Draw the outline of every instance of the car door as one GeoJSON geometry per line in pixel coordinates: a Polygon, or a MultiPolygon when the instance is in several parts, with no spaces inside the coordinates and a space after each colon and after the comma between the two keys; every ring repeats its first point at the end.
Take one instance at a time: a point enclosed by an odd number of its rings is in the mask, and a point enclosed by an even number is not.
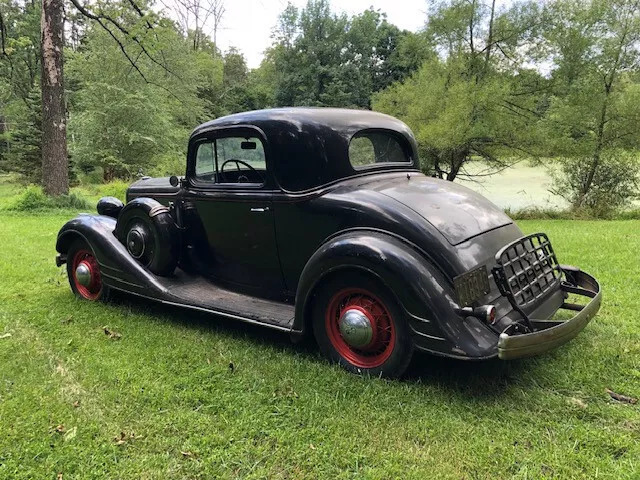
{"type": "Polygon", "coordinates": [[[264,139],[259,132],[249,128],[232,128],[209,132],[196,139],[190,147],[190,167],[187,174],[189,184],[184,198],[195,207],[206,237],[207,252],[199,252],[198,255],[208,255],[202,263],[206,265],[212,278],[247,288],[269,296],[276,295],[283,291],[283,281],[277,249],[272,205],[273,183],[268,166],[264,139]]]}

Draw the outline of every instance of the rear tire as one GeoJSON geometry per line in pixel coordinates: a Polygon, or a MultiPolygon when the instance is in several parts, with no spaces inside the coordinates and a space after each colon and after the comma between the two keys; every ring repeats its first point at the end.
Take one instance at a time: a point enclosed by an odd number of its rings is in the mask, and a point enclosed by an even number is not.
{"type": "Polygon", "coordinates": [[[355,373],[394,378],[401,376],[409,365],[413,354],[413,344],[408,323],[401,308],[391,292],[375,278],[360,272],[351,271],[339,273],[320,286],[312,304],[312,318],[314,335],[322,353],[332,361],[355,373]],[[365,334],[365,339],[355,337],[345,316],[346,311],[355,315],[356,320],[363,321],[360,332],[365,334]]]}
{"type": "Polygon", "coordinates": [[[99,264],[89,244],[82,239],[78,238],[72,243],[67,252],[67,263],[66,263],[68,278],[71,288],[76,297],[86,300],[93,301],[107,301],[111,295],[111,291],[109,287],[102,282],[99,264]],[[86,279],[83,284],[78,277],[78,266],[85,272],[88,272],[86,279]]]}

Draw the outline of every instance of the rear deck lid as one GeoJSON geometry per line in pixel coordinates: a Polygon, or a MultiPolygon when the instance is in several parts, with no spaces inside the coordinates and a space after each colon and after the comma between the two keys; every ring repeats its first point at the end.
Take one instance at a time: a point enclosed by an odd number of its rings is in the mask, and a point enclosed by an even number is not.
{"type": "Polygon", "coordinates": [[[511,219],[499,208],[483,196],[467,188],[456,183],[415,174],[410,179],[404,178],[385,181],[373,186],[373,190],[390,197],[402,203],[416,212],[437,228],[452,245],[456,245],[480,234],[512,223],[511,219]]]}

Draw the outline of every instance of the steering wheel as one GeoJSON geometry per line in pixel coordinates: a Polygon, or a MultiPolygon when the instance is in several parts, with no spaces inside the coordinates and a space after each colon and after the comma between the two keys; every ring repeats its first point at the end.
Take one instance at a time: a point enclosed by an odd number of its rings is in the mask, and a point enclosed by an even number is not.
{"type": "MultiPolygon", "coordinates": [[[[220,175],[224,178],[224,172],[225,166],[229,163],[235,163],[237,168],[238,172],[241,172],[240,165],[246,166],[249,170],[256,174],[257,177],[262,179],[262,175],[253,167],[245,161],[236,159],[228,159],[221,165],[220,170],[220,175]]],[[[238,175],[238,183],[248,183],[248,178],[244,175],[238,175]]]]}

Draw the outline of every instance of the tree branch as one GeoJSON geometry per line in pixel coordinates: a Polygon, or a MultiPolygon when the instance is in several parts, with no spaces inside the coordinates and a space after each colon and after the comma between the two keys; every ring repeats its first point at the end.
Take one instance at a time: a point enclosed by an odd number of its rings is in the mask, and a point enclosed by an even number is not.
{"type": "MultiPolygon", "coordinates": [[[[105,22],[107,22],[115,27],[119,31],[127,37],[132,39],[142,51],[149,60],[180,80],[180,76],[176,74],[164,64],[156,60],[146,48],[142,42],[136,35],[132,35],[129,31],[118,22],[108,15],[104,14],[103,12],[97,13],[90,12],[87,8],[79,3],[79,0],[71,0],[72,4],[76,7],[81,14],[88,18],[97,22],[103,29],[107,30],[109,34],[117,43],[129,61],[134,65],[137,72],[147,81],[139,68],[127,53],[124,46],[110,29],[106,27],[105,22]]],[[[153,27],[147,19],[148,28],[153,29],[153,27]]],[[[136,6],[137,11],[144,16],[142,11],[136,6]]],[[[128,1],[134,5],[133,0],[128,1]]]]}

